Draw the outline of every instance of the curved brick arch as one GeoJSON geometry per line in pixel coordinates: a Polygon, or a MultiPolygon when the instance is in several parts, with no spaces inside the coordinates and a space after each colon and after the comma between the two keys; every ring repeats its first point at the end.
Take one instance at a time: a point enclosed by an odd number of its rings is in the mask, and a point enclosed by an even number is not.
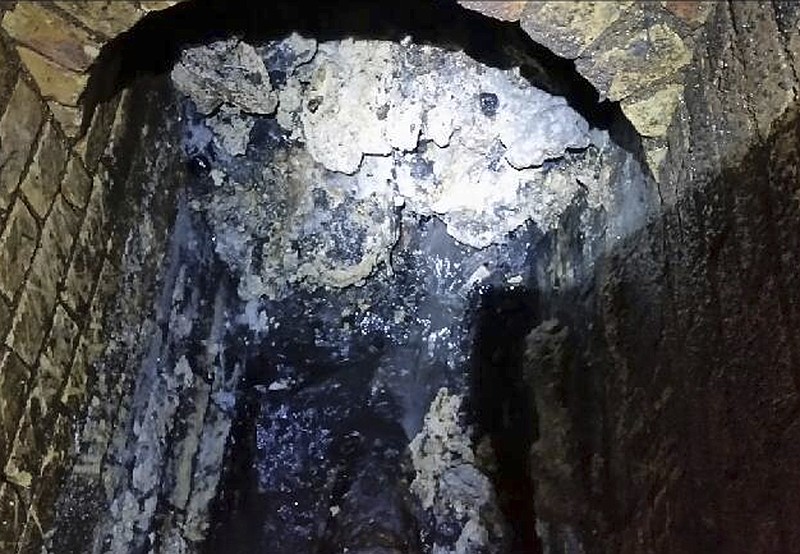
{"type": "Polygon", "coordinates": [[[3,14],[2,27],[11,39],[22,63],[38,86],[42,96],[67,135],[74,138],[79,132],[83,113],[80,100],[87,84],[92,66],[104,47],[110,40],[129,29],[149,13],[176,5],[181,0],[136,1],[67,1],[59,0],[51,3],[25,1],[17,3],[3,14]]]}
{"type": "MultiPolygon", "coordinates": [[[[690,62],[691,54],[682,37],[694,26],[701,24],[711,10],[703,2],[679,3],[682,20],[672,15],[666,7],[648,2],[579,2],[465,1],[461,5],[496,19],[519,22],[524,30],[536,41],[560,56],[576,60],[576,67],[600,92],[601,96],[620,101],[624,112],[643,137],[660,138],[665,135],[683,89],[680,70],[690,62]]],[[[14,41],[18,54],[67,135],[74,137],[78,134],[83,116],[81,97],[85,90],[93,64],[108,41],[129,29],[149,13],[173,6],[184,0],[90,2],[60,0],[52,3],[20,2],[4,15],[2,27],[14,41]]]]}
{"type": "MultiPolygon", "coordinates": [[[[624,312],[631,300],[622,284],[669,275],[663,298],[654,300],[658,315],[669,312],[677,329],[694,329],[698,308],[715,313],[722,298],[731,299],[733,319],[724,321],[743,349],[751,348],[750,333],[754,321],[769,322],[768,333],[792,337],[791,319],[745,319],[783,313],[781,303],[793,289],[794,234],[796,219],[795,136],[780,135],[770,151],[746,158],[750,140],[770,135],[772,123],[797,101],[800,60],[800,13],[795,2],[731,2],[604,3],[585,7],[566,2],[471,2],[466,5],[500,19],[518,21],[535,39],[563,57],[577,60],[575,66],[610,96],[620,91],[610,86],[618,72],[605,62],[638,53],[637,61],[653,59],[630,38],[652,27],[680,50],[671,32],[695,55],[690,64],[619,99],[633,122],[637,113],[668,125],[667,135],[644,140],[651,159],[663,158],[660,190],[665,210],[673,206],[652,237],[645,236],[635,257],[625,251],[605,287],[617,353],[646,335],[622,330],[621,322],[639,323],[624,312]],[[743,309],[736,300],[746,271],[765,263],[776,272],[763,293],[782,292],[761,312],[753,295],[743,309]],[[727,165],[743,161],[763,166],[763,181],[753,183],[738,175],[712,184],[710,200],[703,187],[727,165]],[[737,265],[715,270],[732,282],[723,296],[705,293],[706,267],[717,268],[720,251],[737,265]],[[680,87],[675,113],[658,107],[662,98],[673,98],[666,85],[680,87]],[[782,255],[773,256],[757,238],[783,245],[782,255]],[[581,20],[579,15],[601,19],[596,28],[581,20]],[[712,259],[704,258],[702,244],[708,238],[712,259]],[[581,41],[573,33],[595,29],[581,41]],[[634,270],[617,272],[633,259],[634,270]],[[557,21],[545,26],[548,14],[557,21]],[[687,282],[691,294],[681,294],[687,282]]],[[[35,539],[48,515],[49,496],[72,439],[67,415],[43,423],[34,407],[65,404],[64,415],[84,409],[90,399],[86,381],[96,375],[90,361],[101,351],[102,302],[118,292],[118,246],[109,240],[107,194],[112,177],[101,154],[115,145],[116,129],[125,130],[125,116],[136,111],[137,94],[121,94],[100,111],[96,144],[85,149],[67,144],[59,127],[70,133],[80,119],[80,106],[59,103],[54,94],[60,91],[80,95],[99,48],[153,9],[176,2],[75,1],[0,3],[0,113],[0,383],[0,551],[29,533],[35,539]],[[14,30],[27,11],[44,10],[42,17],[58,17],[69,26],[57,29],[44,26],[44,36],[14,30]],[[47,108],[12,51],[5,52],[6,43],[55,70],[50,81],[25,64],[49,103],[47,108]],[[47,444],[31,439],[36,432],[52,438],[47,444]],[[47,32],[57,32],[59,40],[49,44],[47,32]],[[53,125],[51,110],[62,125],[53,125]]],[[[779,420],[787,444],[797,444],[797,421],[779,411],[795,397],[785,363],[764,373],[764,382],[754,370],[751,366],[729,365],[726,375],[697,390],[702,394],[693,414],[718,422],[734,443],[755,444],[736,437],[773,441],[768,432],[754,434],[731,415],[741,406],[762,408],[755,420],[746,409],[744,418],[765,426],[779,420]],[[716,411],[705,410],[706,399],[715,400],[716,411]]],[[[680,488],[698,474],[686,473],[685,459],[662,457],[662,450],[625,442],[615,452],[646,470],[627,492],[657,492],[652,508],[633,513],[616,539],[631,552],[641,547],[642,536],[654,552],[676,552],[675,506],[681,507],[680,488]],[[676,481],[663,482],[662,475],[675,476],[676,481]]],[[[736,526],[754,542],[774,531],[798,544],[792,501],[736,526]]],[[[612,408],[622,421],[664,422],[660,414],[682,395],[661,396],[655,413],[649,396],[629,395],[612,408]]],[[[711,365],[688,371],[679,364],[652,369],[639,365],[644,381],[662,375],[665,367],[681,382],[687,375],[705,375],[711,365]]],[[[756,505],[746,489],[722,488],[729,505],[756,505]]],[[[753,484],[766,475],[784,487],[779,473],[753,465],[753,484]]],[[[712,334],[694,333],[689,346],[705,343],[716,353],[712,334]]],[[[623,84],[635,88],[637,71],[626,65],[623,84]]],[[[768,466],[777,469],[794,454],[788,448],[768,466]]],[[[691,497],[683,523],[699,514],[691,497]]],[[[705,329],[723,328],[713,316],[705,329]]],[[[719,486],[712,473],[703,473],[709,484],[719,486]]],[[[759,350],[747,356],[766,360],[759,350]]],[[[667,445],[656,436],[648,444],[667,445]]],[[[761,460],[776,453],[764,450],[761,460]]],[[[711,457],[720,451],[705,447],[711,457]]],[[[755,511],[735,510],[750,517],[755,511]]],[[[623,429],[622,440],[633,436],[623,429]]]]}
{"type": "MultiPolygon", "coordinates": [[[[686,97],[686,74],[693,70],[708,73],[706,48],[717,23],[707,24],[715,12],[729,12],[722,26],[746,34],[745,25],[767,25],[763,30],[779,36],[777,17],[769,6],[757,7],[737,29],[734,13],[737,8],[727,2],[687,1],[617,1],[458,0],[464,7],[503,21],[517,21],[530,37],[559,56],[574,61],[576,69],[605,97],[619,102],[622,110],[642,137],[647,160],[657,178],[669,150],[669,129],[686,97]]],[[[80,99],[87,85],[92,66],[105,44],[134,25],[149,13],[168,8],[186,0],[67,1],[59,0],[51,3],[19,2],[5,12],[1,26],[13,40],[20,58],[68,136],[77,137],[83,116],[80,99]]],[[[772,124],[796,98],[791,74],[797,71],[783,66],[797,65],[795,51],[798,44],[789,44],[786,50],[777,43],[761,71],[769,81],[761,99],[752,99],[753,120],[747,136],[765,136],[772,124]]],[[[736,36],[720,39],[736,43],[736,36]]]]}
{"type": "Polygon", "coordinates": [[[577,71],[597,89],[601,96],[620,103],[622,110],[642,137],[648,161],[655,174],[666,152],[665,138],[684,91],[684,70],[692,61],[691,38],[697,28],[702,26],[716,7],[716,3],[693,1],[676,2],[608,1],[555,1],[519,0],[503,1],[459,0],[459,4],[489,16],[517,22],[532,39],[562,57],[574,60],[577,71]]]}

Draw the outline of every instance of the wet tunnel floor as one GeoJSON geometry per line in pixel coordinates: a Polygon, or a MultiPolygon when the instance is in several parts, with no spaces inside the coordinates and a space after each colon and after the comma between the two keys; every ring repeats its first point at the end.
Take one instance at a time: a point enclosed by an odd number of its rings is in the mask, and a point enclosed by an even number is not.
{"type": "Polygon", "coordinates": [[[464,528],[464,517],[436,517],[411,493],[409,485],[416,475],[408,454],[408,444],[423,427],[423,419],[437,391],[443,387],[466,398],[465,426],[470,424],[476,442],[486,434],[497,449],[495,483],[517,492],[510,496],[498,488],[499,504],[509,510],[507,537],[481,552],[534,552],[532,507],[520,501],[520,494],[532,499],[525,463],[531,439],[526,430],[535,428],[525,400],[519,396],[522,339],[532,318],[533,298],[519,282],[528,278],[523,268],[532,251],[532,231],[523,231],[505,246],[474,251],[453,241],[438,220],[409,218],[403,228],[405,246],[393,258],[393,275],[376,275],[362,286],[333,291],[297,290],[283,300],[267,302],[257,316],[267,323],[265,332],[247,337],[247,360],[237,417],[229,441],[227,462],[205,551],[290,553],[379,552],[431,552],[436,545],[453,548],[464,528]]]}

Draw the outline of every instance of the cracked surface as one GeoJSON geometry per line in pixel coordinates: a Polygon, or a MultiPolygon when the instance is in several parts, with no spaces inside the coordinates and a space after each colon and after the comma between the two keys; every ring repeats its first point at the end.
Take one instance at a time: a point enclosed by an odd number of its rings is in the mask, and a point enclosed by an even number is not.
{"type": "Polygon", "coordinates": [[[187,50],[181,63],[192,67],[192,79],[185,79],[180,64],[172,74],[178,88],[192,99],[197,110],[190,149],[224,162],[212,171],[213,191],[204,205],[215,231],[217,252],[241,277],[239,292],[242,299],[279,298],[292,282],[338,288],[361,283],[379,267],[390,269],[390,254],[397,240],[398,215],[401,210],[440,218],[457,241],[476,248],[505,243],[509,234],[531,220],[543,229],[552,228],[575,195],[584,190],[593,208],[602,206],[610,196],[606,157],[613,151],[607,133],[593,129],[564,100],[533,87],[514,70],[485,67],[462,53],[409,42],[343,40],[320,43],[295,35],[255,48],[233,40],[187,50]],[[263,74],[262,65],[252,60],[256,50],[264,61],[268,77],[262,80],[264,98],[278,97],[275,118],[256,117],[242,106],[256,97],[252,81],[227,93],[218,89],[227,85],[213,64],[222,57],[243,60],[263,74]],[[270,159],[252,160],[246,149],[270,142],[270,159]]]}

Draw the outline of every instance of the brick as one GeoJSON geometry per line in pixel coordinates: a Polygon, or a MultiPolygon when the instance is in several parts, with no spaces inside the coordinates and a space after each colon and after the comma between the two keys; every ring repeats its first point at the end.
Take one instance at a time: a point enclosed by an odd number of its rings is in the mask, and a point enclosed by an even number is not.
{"type": "Polygon", "coordinates": [[[35,250],[39,235],[38,226],[33,215],[22,201],[18,200],[14,205],[11,212],[5,229],[0,237],[0,269],[0,289],[9,299],[13,299],[23,282],[35,250]]]}
{"type": "Polygon", "coordinates": [[[489,17],[505,21],[519,21],[528,0],[459,0],[459,4],[467,8],[478,12],[489,17]]]}
{"type": "Polygon", "coordinates": [[[23,292],[11,332],[7,338],[6,344],[14,350],[26,363],[31,364],[35,362],[41,348],[55,301],[50,296],[50,290],[41,290],[38,285],[38,280],[34,280],[23,292]]]}
{"type": "Polygon", "coordinates": [[[67,166],[66,173],[61,185],[61,192],[70,204],[81,210],[85,209],[92,187],[92,180],[82,162],[77,156],[73,156],[70,160],[67,166]]]}
{"type": "MultiPolygon", "coordinates": [[[[4,471],[7,479],[21,487],[29,488],[35,485],[37,501],[36,505],[42,515],[49,511],[55,498],[57,477],[62,470],[71,442],[71,426],[68,420],[56,412],[42,404],[34,388],[21,419],[9,458],[5,465],[4,471]],[[43,499],[47,504],[43,506],[43,499]]],[[[56,320],[47,353],[47,357],[62,367],[67,367],[78,332],[78,327],[61,308],[56,315],[56,320]]],[[[47,368],[44,364],[40,369],[36,386],[41,391],[42,379],[47,379],[47,368]]],[[[60,383],[46,392],[54,399],[59,392],[60,383]]]]}
{"type": "Polygon", "coordinates": [[[57,297],[57,288],[65,271],[71,247],[79,225],[79,216],[59,194],[52,211],[44,225],[40,247],[35,256],[31,268],[27,285],[23,291],[11,332],[6,342],[29,364],[33,364],[39,353],[54,310],[57,297]]]}
{"type": "Polygon", "coordinates": [[[54,101],[49,101],[48,106],[59,124],[63,133],[70,138],[74,138],[79,135],[83,116],[83,111],[81,107],[66,106],[54,101]]]}
{"type": "Polygon", "coordinates": [[[625,99],[621,104],[622,111],[632,123],[639,133],[647,137],[660,137],[666,135],[684,89],[683,85],[666,85],[644,99],[625,99]]]}
{"type": "Polygon", "coordinates": [[[22,62],[29,71],[45,99],[52,100],[68,106],[77,106],[78,101],[84,90],[89,78],[87,73],[77,73],[61,66],[51,61],[34,51],[18,45],[17,50],[22,62]]]}
{"type": "Polygon", "coordinates": [[[10,453],[3,470],[6,480],[20,487],[27,489],[32,488],[34,476],[39,476],[40,467],[46,448],[46,437],[50,434],[46,422],[36,408],[32,409],[30,402],[26,407],[17,429],[17,433],[13,442],[10,453]]]}
{"type": "Polygon", "coordinates": [[[579,1],[567,1],[551,2],[532,1],[527,3],[520,19],[522,29],[537,42],[545,46],[560,56],[572,59],[578,57],[608,28],[621,17],[631,2],[579,1]]]}
{"type": "Polygon", "coordinates": [[[88,28],[108,38],[113,38],[131,27],[146,14],[131,2],[108,0],[97,0],[89,2],[84,0],[74,1],[58,1],[54,4],[79,21],[88,28]]]}
{"type": "Polygon", "coordinates": [[[87,169],[94,174],[109,141],[111,130],[121,98],[125,93],[121,92],[111,99],[96,106],[88,131],[75,147],[76,152],[80,152],[87,169]]]}
{"type": "Polygon", "coordinates": [[[89,309],[89,313],[83,336],[86,341],[87,356],[90,362],[96,361],[102,353],[105,347],[104,332],[105,327],[104,322],[105,308],[112,294],[116,289],[116,282],[115,277],[118,273],[110,260],[106,259],[103,264],[98,280],[98,284],[89,309]]]}
{"type": "Polygon", "coordinates": [[[51,123],[47,123],[43,132],[35,155],[27,174],[20,187],[37,215],[43,219],[47,212],[53,199],[59,188],[62,175],[67,159],[67,151],[59,132],[51,123]]]}
{"type": "Polygon", "coordinates": [[[142,9],[148,11],[157,11],[165,9],[173,6],[181,2],[183,0],[140,0],[139,4],[142,9]]]}
{"type": "Polygon", "coordinates": [[[87,403],[89,379],[88,374],[90,366],[89,351],[89,346],[86,339],[81,338],[65,385],[60,400],[68,415],[74,420],[76,420],[82,417],[87,403]]]}
{"type": "Polygon", "coordinates": [[[27,515],[28,507],[23,497],[20,496],[11,484],[0,484],[0,552],[15,552],[18,541],[22,534],[27,520],[27,515]]]}
{"type": "Polygon", "coordinates": [[[58,398],[67,376],[71,365],[73,354],[78,343],[79,335],[79,327],[71,318],[62,306],[57,306],[51,331],[39,361],[37,379],[31,394],[31,401],[44,416],[50,416],[53,411],[53,402],[58,398]]]}
{"type": "Polygon", "coordinates": [[[670,0],[666,1],[662,1],[662,5],[669,11],[693,27],[698,27],[704,24],[715,7],[715,3],[704,0],[670,0]]]}
{"type": "MultiPolygon", "coordinates": [[[[104,283],[98,286],[89,309],[88,320],[76,350],[72,365],[62,398],[62,403],[70,413],[82,416],[89,396],[89,381],[88,372],[92,365],[98,361],[106,346],[103,321],[105,303],[108,299],[108,294],[111,287],[104,283]]],[[[100,280],[112,281],[117,269],[106,259],[100,274],[100,280]]],[[[101,429],[96,429],[96,433],[101,433],[101,429]]]]}
{"type": "Polygon", "coordinates": [[[0,122],[0,209],[7,209],[11,203],[12,197],[18,185],[41,125],[43,114],[43,107],[36,93],[25,82],[20,79],[17,83],[6,110],[0,122]]]}
{"type": "Polygon", "coordinates": [[[4,299],[0,295],[0,342],[2,342],[5,336],[10,329],[11,325],[12,313],[11,309],[4,299]]]}
{"type": "Polygon", "coordinates": [[[10,52],[2,42],[0,42],[0,112],[1,114],[17,80],[18,74],[18,66],[15,59],[10,52]]]}
{"type": "MultiPolygon", "coordinates": [[[[105,260],[102,268],[97,289],[95,293],[92,310],[99,312],[103,310],[110,299],[114,298],[118,290],[121,277],[121,271],[112,258],[110,253],[105,260]]],[[[106,327],[102,323],[101,327],[106,327]]]]}
{"type": "Polygon", "coordinates": [[[64,67],[81,73],[88,69],[100,52],[100,46],[86,30],[73,24],[70,20],[51,10],[44,4],[36,2],[19,2],[14,9],[6,14],[1,25],[11,37],[22,44],[64,67]]]}
{"type": "Polygon", "coordinates": [[[119,96],[119,101],[114,114],[104,155],[109,157],[113,157],[115,147],[121,142],[126,130],[127,118],[133,103],[133,99],[129,89],[125,89],[119,96]]]}
{"type": "Polygon", "coordinates": [[[0,463],[4,464],[25,406],[25,400],[29,391],[30,370],[17,355],[7,350],[0,359],[0,463]]]}
{"type": "Polygon", "coordinates": [[[66,465],[72,445],[73,426],[66,417],[59,415],[55,420],[52,427],[53,431],[49,440],[46,452],[42,461],[41,469],[34,497],[34,502],[43,529],[50,529],[53,523],[53,511],[60,492],[59,486],[66,471],[66,465]]]}
{"type": "Polygon", "coordinates": [[[644,90],[660,80],[669,78],[688,65],[692,58],[692,53],[677,33],[662,22],[643,29],[634,31],[626,35],[626,39],[615,43],[604,50],[593,54],[591,58],[581,58],[576,63],[577,70],[595,84],[610,78],[607,94],[611,100],[620,100],[644,90]]]}
{"type": "Polygon", "coordinates": [[[63,196],[59,194],[55,199],[52,209],[42,229],[41,249],[42,254],[50,267],[56,270],[57,277],[61,277],[65,271],[73,245],[76,239],[80,225],[80,212],[69,204],[63,196]]]}
{"type": "Polygon", "coordinates": [[[85,312],[91,298],[92,290],[103,260],[107,223],[105,185],[99,177],[95,177],[85,217],[75,249],[74,255],[67,276],[63,298],[65,305],[75,313],[81,314],[85,312]]]}

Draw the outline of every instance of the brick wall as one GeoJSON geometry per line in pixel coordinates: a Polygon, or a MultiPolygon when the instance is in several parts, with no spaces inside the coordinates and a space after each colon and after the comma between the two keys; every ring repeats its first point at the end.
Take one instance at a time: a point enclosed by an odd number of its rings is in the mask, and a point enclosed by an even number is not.
{"type": "Polygon", "coordinates": [[[102,158],[114,123],[117,99],[102,105],[85,139],[77,144],[70,140],[31,75],[23,69],[7,38],[0,40],[0,246],[0,442],[0,552],[14,552],[18,543],[21,552],[40,530],[40,522],[52,501],[53,490],[72,440],[73,425],[85,410],[85,395],[90,365],[100,346],[97,330],[102,327],[104,300],[114,283],[108,229],[109,174],[102,158]]]}
{"type": "MultiPolygon", "coordinates": [[[[611,93],[615,71],[644,75],[650,82],[624,98],[628,116],[659,131],[649,146],[650,159],[665,167],[660,192],[670,210],[659,229],[639,236],[618,263],[610,258],[600,319],[613,362],[602,385],[610,392],[607,420],[615,422],[613,485],[601,492],[616,495],[619,530],[607,551],[689,551],[671,522],[693,523],[692,501],[701,498],[711,516],[694,524],[698,538],[743,528],[749,520],[712,512],[723,503],[732,511],[758,492],[738,482],[728,485],[701,465],[737,474],[723,459],[727,451],[746,461],[748,450],[737,446],[737,435],[778,446],[756,453],[759,475],[795,484],[790,477],[767,471],[773,456],[788,467],[797,432],[793,377],[780,352],[796,357],[790,324],[797,319],[792,281],[794,258],[788,245],[766,281],[753,272],[750,291],[778,282],[774,309],[760,315],[760,300],[733,285],[720,288],[734,309],[744,297],[753,317],[714,311],[720,303],[715,283],[738,280],[740,264],[750,267],[771,263],[755,238],[767,227],[765,242],[792,245],[791,237],[769,222],[779,213],[787,229],[796,229],[795,203],[782,201],[797,192],[777,181],[763,184],[762,197],[754,196],[745,174],[715,180],[725,167],[749,155],[753,141],[768,137],[774,121],[797,100],[800,39],[794,2],[723,3],[711,14],[701,2],[620,3],[629,12],[610,13],[600,1],[587,13],[585,44],[571,44],[570,31],[544,3],[512,2],[501,11],[500,2],[481,2],[493,16],[519,20],[533,37],[568,58],[604,92],[611,93]],[[791,347],[773,353],[775,382],[762,383],[762,361],[748,363],[744,350],[735,361],[707,349],[705,337],[714,336],[731,352],[752,339],[735,329],[773,329],[779,312],[784,322],[777,329],[791,347]],[[678,56],[675,64],[657,76],[625,54],[638,49],[630,39],[653,27],[678,56]],[[762,407],[784,394],[793,409],[767,409],[758,421],[774,420],[776,435],[737,417],[736,405],[762,407]],[[663,329],[681,336],[654,369],[643,354],[654,349],[649,330],[663,329]],[[696,366],[684,355],[668,357],[693,347],[709,359],[709,366],[696,366]],[[709,202],[691,196],[696,187],[716,196],[709,202]],[[725,441],[693,448],[714,433],[725,441]],[[685,48],[693,51],[693,63],[684,70],[685,48]],[[708,312],[698,324],[694,319],[698,304],[708,312]],[[693,487],[692,478],[712,484],[704,489],[693,487]],[[598,66],[597,61],[614,60],[622,65],[598,66]],[[668,310],[667,324],[652,320],[668,310]],[[688,437],[678,456],[673,445],[688,437]],[[645,306],[651,313],[638,313],[629,306],[645,306]],[[708,243],[709,253],[693,250],[708,243]],[[719,369],[708,379],[710,363],[719,369]]],[[[115,182],[112,151],[122,136],[127,105],[117,97],[98,106],[85,136],[78,136],[84,114],[79,101],[101,47],[153,9],[162,9],[173,2],[20,2],[11,13],[0,4],[3,32],[0,43],[0,552],[28,552],[40,543],[76,424],[92,399],[92,362],[101,351],[106,299],[114,294],[122,236],[111,232],[110,191],[115,182]]],[[[784,515],[768,514],[756,522],[765,529],[750,546],[793,531],[784,515]]],[[[750,154],[749,163],[761,163],[782,145],[778,139],[766,150],[750,154]]],[[[787,507],[791,502],[770,488],[787,507]]]]}
{"type": "MultiPolygon", "coordinates": [[[[552,378],[553,390],[565,391],[539,413],[560,415],[538,421],[542,441],[533,453],[538,487],[537,507],[550,523],[564,525],[552,537],[561,540],[574,528],[582,529],[587,552],[702,552],[749,553],[798,552],[800,476],[796,462],[800,442],[797,322],[800,318],[797,276],[800,206],[798,199],[798,57],[800,53],[800,9],[795,2],[721,2],[694,35],[695,57],[684,78],[685,92],[670,124],[659,187],[663,211],[654,221],[607,252],[593,267],[581,267],[582,259],[567,266],[584,281],[547,299],[544,313],[569,329],[569,348],[544,325],[532,338],[531,374],[552,378]],[[555,362],[538,353],[570,352],[555,362]],[[561,452],[549,446],[566,443],[561,452]]],[[[555,249],[580,251],[585,241],[568,223],[551,239],[555,249]]],[[[688,11],[692,2],[677,7],[688,11]]]]}
{"type": "Polygon", "coordinates": [[[169,0],[162,1],[94,0],[90,2],[60,0],[53,2],[19,2],[0,11],[2,26],[15,50],[38,87],[52,114],[68,137],[78,137],[84,116],[85,103],[81,102],[90,79],[91,71],[104,46],[120,34],[128,30],[149,13],[167,8],[178,2],[169,0]]]}

